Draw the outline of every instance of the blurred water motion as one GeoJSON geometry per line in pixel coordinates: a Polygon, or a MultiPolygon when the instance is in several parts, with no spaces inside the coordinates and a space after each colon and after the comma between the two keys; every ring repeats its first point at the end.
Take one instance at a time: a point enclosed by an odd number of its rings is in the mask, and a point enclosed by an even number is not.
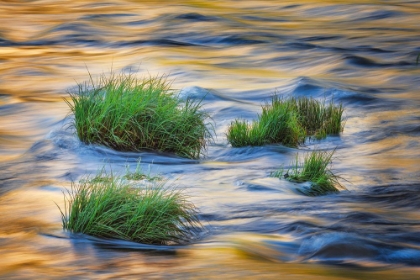
{"type": "Polygon", "coordinates": [[[188,278],[381,279],[415,279],[420,272],[420,182],[420,99],[418,94],[420,67],[415,64],[420,48],[419,26],[420,6],[419,1],[311,1],[112,1],[3,1],[0,5],[0,222],[0,278],[11,279],[34,278],[188,278]],[[155,153],[124,153],[81,143],[74,134],[68,107],[64,101],[68,89],[88,79],[112,71],[137,71],[140,76],[168,74],[174,88],[182,90],[181,97],[203,98],[203,107],[214,120],[216,137],[200,161],[192,161],[155,153]],[[200,210],[200,218],[206,229],[191,244],[180,246],[153,246],[67,233],[62,231],[58,206],[63,207],[63,192],[72,182],[105,166],[121,173],[127,164],[134,168],[140,157],[144,168],[173,180],[184,189],[200,210]],[[333,99],[345,105],[346,128],[340,136],[331,136],[322,141],[312,141],[297,149],[277,146],[230,148],[225,133],[232,120],[239,117],[251,121],[261,112],[261,106],[274,94],[333,99]],[[333,167],[348,190],[336,195],[312,198],[299,195],[293,183],[268,177],[270,172],[291,162],[296,153],[316,148],[336,150],[333,167]]]}

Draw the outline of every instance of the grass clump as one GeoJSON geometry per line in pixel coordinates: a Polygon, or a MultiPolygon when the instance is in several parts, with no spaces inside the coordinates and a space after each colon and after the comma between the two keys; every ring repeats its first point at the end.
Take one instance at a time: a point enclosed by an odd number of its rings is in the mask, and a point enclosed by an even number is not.
{"type": "Polygon", "coordinates": [[[64,229],[73,232],[81,233],[104,238],[120,239],[149,244],[170,244],[186,242],[191,237],[192,233],[200,227],[195,206],[186,200],[180,191],[170,189],[163,184],[155,184],[149,185],[144,188],[132,188],[122,177],[102,174],[101,178],[108,177],[108,180],[83,180],[72,184],[72,189],[65,194],[64,212],[60,209],[62,217],[62,224],[64,229]]]}
{"type": "Polygon", "coordinates": [[[74,115],[74,125],[80,140],[86,143],[99,144],[121,151],[131,151],[150,150],[174,153],[180,156],[194,159],[198,158],[206,144],[205,138],[210,136],[205,120],[208,116],[201,110],[201,104],[190,99],[182,102],[175,95],[165,77],[161,76],[140,79],[131,74],[122,73],[118,75],[112,73],[108,76],[102,75],[96,84],[92,78],[87,82],[79,84],[76,91],[70,92],[71,102],[67,102],[74,115]]]}
{"type": "Polygon", "coordinates": [[[320,140],[330,134],[338,134],[343,130],[342,117],[344,109],[341,103],[336,107],[333,102],[319,101],[315,99],[306,97],[294,98],[282,98],[275,96],[271,99],[271,104],[267,104],[262,107],[262,113],[258,116],[258,120],[254,121],[250,124],[245,121],[239,120],[233,121],[228,129],[227,138],[233,147],[252,146],[260,146],[265,144],[282,143],[283,145],[295,147],[304,142],[306,136],[313,136],[320,140]]]}
{"type": "Polygon", "coordinates": [[[340,192],[338,187],[342,188],[337,179],[337,176],[332,172],[328,166],[330,164],[334,151],[329,152],[327,151],[315,151],[306,154],[301,162],[298,155],[296,155],[296,160],[292,163],[292,167],[286,171],[282,168],[272,173],[271,176],[280,178],[283,177],[290,181],[300,183],[307,182],[311,182],[310,188],[302,188],[298,191],[310,196],[317,196],[326,194],[340,192]]]}
{"type": "Polygon", "coordinates": [[[152,176],[150,170],[150,165],[148,172],[144,172],[141,166],[141,161],[139,160],[134,171],[135,172],[130,171],[130,166],[128,165],[126,165],[126,172],[124,176],[122,177],[125,179],[134,181],[145,180],[152,181],[159,180],[163,179],[158,175],[152,176]]]}

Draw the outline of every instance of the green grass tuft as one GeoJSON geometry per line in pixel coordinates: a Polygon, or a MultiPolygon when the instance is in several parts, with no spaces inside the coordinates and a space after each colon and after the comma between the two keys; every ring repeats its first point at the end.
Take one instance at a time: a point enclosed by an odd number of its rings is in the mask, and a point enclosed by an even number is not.
{"type": "Polygon", "coordinates": [[[270,176],[279,178],[283,177],[290,181],[300,183],[307,182],[311,182],[311,187],[307,189],[298,189],[303,193],[310,196],[315,196],[339,192],[339,187],[342,188],[337,179],[337,177],[328,167],[331,161],[334,151],[330,152],[326,151],[315,151],[306,154],[301,162],[298,155],[296,155],[296,159],[292,164],[292,168],[286,171],[282,168],[270,174],[272,175],[270,176]]]}
{"type": "Polygon", "coordinates": [[[77,90],[69,93],[72,101],[67,103],[74,114],[74,125],[80,140],[86,143],[100,144],[117,150],[126,151],[154,150],[154,151],[175,153],[180,156],[195,159],[199,157],[206,145],[206,138],[211,136],[205,121],[207,114],[201,111],[201,103],[188,99],[184,102],[180,101],[171,89],[165,77],[161,76],[139,79],[132,74],[126,74],[122,73],[118,75],[112,73],[108,76],[102,75],[96,84],[91,77],[89,82],[78,84],[77,90]]]}
{"type": "Polygon", "coordinates": [[[141,161],[139,160],[136,167],[135,171],[133,172],[130,171],[130,166],[128,165],[126,165],[126,174],[122,177],[125,179],[134,181],[145,180],[151,181],[160,180],[162,179],[161,176],[157,175],[156,176],[152,176],[150,170],[150,166],[149,164],[149,169],[147,173],[144,172],[141,166],[141,161]]]}
{"type": "Polygon", "coordinates": [[[132,188],[126,180],[119,176],[107,175],[102,170],[100,178],[107,178],[107,180],[81,180],[77,183],[73,183],[70,191],[64,196],[64,212],[60,208],[63,228],[72,232],[81,233],[104,238],[120,239],[149,244],[170,244],[187,242],[194,231],[200,228],[195,206],[186,200],[185,196],[179,191],[168,188],[164,183],[158,184],[154,183],[148,185],[144,188],[132,188]]]}
{"type": "Polygon", "coordinates": [[[227,136],[228,140],[233,147],[252,146],[260,146],[265,144],[265,139],[264,130],[260,129],[258,122],[254,122],[250,124],[248,122],[240,120],[235,120],[229,128],[227,136]]]}
{"type": "Polygon", "coordinates": [[[267,104],[262,107],[262,112],[258,119],[250,124],[244,121],[238,120],[233,121],[228,129],[227,138],[233,147],[252,146],[258,146],[266,144],[279,143],[288,146],[295,147],[304,142],[306,136],[313,136],[318,139],[322,139],[331,134],[338,134],[343,130],[342,117],[344,110],[342,104],[335,106],[333,102],[328,103],[305,97],[287,99],[274,96],[271,101],[271,104],[267,104]]]}

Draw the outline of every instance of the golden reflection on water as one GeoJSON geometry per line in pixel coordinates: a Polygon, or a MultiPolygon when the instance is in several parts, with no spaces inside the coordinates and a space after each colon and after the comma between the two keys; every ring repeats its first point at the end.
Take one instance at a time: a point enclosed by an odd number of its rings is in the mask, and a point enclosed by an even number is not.
{"type": "MultiPolygon", "coordinates": [[[[359,187],[394,182],[403,179],[409,182],[419,182],[418,137],[398,134],[409,124],[415,128],[417,120],[406,117],[419,115],[417,88],[409,87],[394,92],[394,87],[403,86],[420,75],[419,67],[374,66],[370,67],[350,66],[345,60],[347,54],[336,50],[367,46],[388,49],[394,53],[370,53],[371,58],[386,63],[416,59],[411,50],[417,47],[418,21],[413,19],[418,13],[418,4],[413,2],[398,6],[398,11],[406,13],[397,23],[386,18],[353,21],[355,4],[363,4],[360,17],[376,11],[385,1],[349,0],[255,1],[112,1],[107,3],[78,0],[77,1],[5,2],[0,4],[1,38],[16,43],[0,48],[0,163],[8,163],[4,183],[15,182],[16,190],[0,195],[0,254],[2,258],[0,277],[38,278],[137,278],[141,276],[153,278],[232,278],[255,279],[415,279],[420,273],[418,268],[386,266],[367,261],[362,265],[376,269],[358,270],[343,266],[325,266],[309,260],[280,261],[288,256],[263,243],[271,237],[249,233],[221,235],[207,242],[179,250],[175,255],[103,249],[62,236],[59,210],[54,203],[63,206],[62,188],[69,186],[69,178],[63,175],[77,167],[84,171],[88,169],[75,150],[64,147],[62,152],[77,153],[60,160],[31,161],[29,149],[41,140],[51,141],[47,134],[65,124],[60,123],[70,112],[62,98],[68,98],[67,89],[89,78],[88,70],[94,76],[126,68],[139,69],[140,75],[168,74],[174,88],[197,86],[223,93],[237,99],[206,104],[206,108],[220,114],[236,105],[255,115],[260,112],[261,100],[241,101],[246,92],[275,92],[304,76],[317,80],[330,81],[346,86],[381,89],[373,96],[379,100],[407,99],[413,101],[412,107],[370,111],[369,107],[353,105],[347,113],[349,117],[342,138],[347,147],[337,150],[337,165],[350,184],[349,189],[357,191],[359,187]],[[140,44],[124,45],[120,43],[173,36],[183,42],[207,33],[210,38],[217,33],[219,39],[235,34],[245,34],[248,39],[260,40],[266,32],[275,37],[269,43],[229,46],[223,45],[173,46],[140,44]],[[173,14],[197,13],[222,19],[225,25],[210,21],[189,22],[187,26],[175,21],[167,24],[173,14]],[[341,38],[315,42],[321,47],[297,48],[282,46],[297,39],[335,35],[341,38]],[[357,141],[365,134],[374,137],[381,130],[383,121],[395,123],[396,133],[375,141],[357,141]],[[99,45],[78,43],[79,38],[72,35],[83,35],[82,39],[100,41],[99,45]],[[401,170],[397,175],[378,172],[388,169],[401,170]],[[300,4],[292,9],[279,8],[300,4]]],[[[209,170],[188,173],[180,180],[190,188],[189,193],[200,208],[210,213],[250,205],[263,205],[274,198],[286,204],[288,197],[297,197],[289,186],[267,176],[269,169],[280,165],[280,160],[251,159],[227,164],[221,159],[201,164],[209,170]],[[246,189],[247,183],[271,188],[274,192],[251,192],[246,189]]],[[[418,214],[349,203],[334,211],[341,213],[365,211],[395,219],[419,220],[418,214]]],[[[308,213],[296,211],[276,214],[275,218],[284,222],[297,220],[328,227],[327,222],[312,215],[319,212],[315,209],[308,213]]],[[[234,226],[266,217],[240,217],[214,221],[212,226],[234,226]]],[[[221,119],[216,130],[221,136],[215,142],[225,148],[225,130],[233,117],[242,117],[230,115],[221,119]]],[[[278,152],[282,160],[292,158],[294,151],[278,152]]],[[[270,235],[278,241],[290,237],[270,235]]]]}

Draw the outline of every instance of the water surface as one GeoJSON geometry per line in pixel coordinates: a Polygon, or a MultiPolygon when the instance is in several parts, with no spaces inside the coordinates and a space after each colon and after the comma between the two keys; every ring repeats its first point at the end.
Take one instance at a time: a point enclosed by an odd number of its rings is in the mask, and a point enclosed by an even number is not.
{"type": "Polygon", "coordinates": [[[0,278],[205,278],[364,279],[411,279],[420,273],[420,110],[420,67],[415,64],[420,48],[420,1],[333,1],[121,1],[46,1],[7,1],[0,4],[0,194],[0,253],[3,257],[0,267],[0,278]],[[94,77],[110,71],[137,71],[140,76],[167,74],[174,89],[181,90],[183,95],[203,100],[203,109],[207,111],[215,128],[215,136],[200,160],[194,161],[156,153],[124,153],[80,142],[71,127],[72,117],[65,101],[68,89],[89,78],[88,70],[94,77]],[[205,229],[191,244],[179,246],[151,246],[66,233],[62,231],[60,214],[56,205],[63,206],[62,191],[70,187],[72,181],[93,173],[105,165],[120,173],[128,163],[133,169],[140,157],[144,169],[168,178],[185,191],[198,208],[205,229]],[[319,141],[309,141],[298,149],[275,145],[260,147],[231,148],[225,134],[230,122],[239,117],[252,121],[261,112],[261,106],[275,93],[282,95],[305,96],[342,102],[346,108],[344,133],[319,141]],[[297,185],[268,176],[277,168],[288,165],[297,153],[314,149],[336,150],[332,167],[347,190],[335,195],[308,198],[295,191],[297,185]]]}

